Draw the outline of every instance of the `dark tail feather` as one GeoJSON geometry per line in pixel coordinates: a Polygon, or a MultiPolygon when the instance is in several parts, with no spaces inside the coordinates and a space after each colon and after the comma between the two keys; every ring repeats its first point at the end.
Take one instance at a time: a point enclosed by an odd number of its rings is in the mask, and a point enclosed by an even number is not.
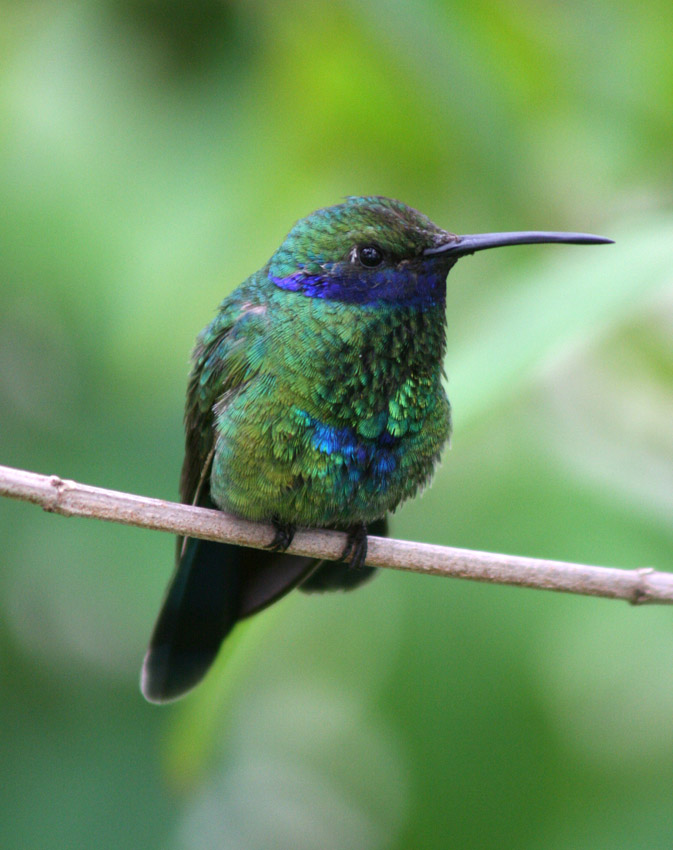
{"type": "Polygon", "coordinates": [[[197,539],[189,539],[167,592],[145,656],[141,677],[141,688],[144,695],[151,702],[165,702],[177,698],[197,684],[202,678],[213,661],[226,634],[233,628],[238,616],[240,589],[240,571],[227,565],[227,559],[236,557],[236,547],[197,539]]]}
{"type": "Polygon", "coordinates": [[[189,538],[167,592],[146,653],[141,676],[141,690],[150,702],[160,703],[177,699],[198,684],[214,661],[223,640],[239,619],[258,611],[275,601],[298,584],[315,565],[314,559],[262,551],[229,544],[189,538]]]}
{"type": "MultiPolygon", "coordinates": [[[[179,698],[199,683],[214,661],[222,642],[238,620],[260,611],[298,585],[307,592],[351,589],[370,579],[377,570],[368,567],[354,569],[344,562],[318,562],[310,558],[191,538],[187,542],[165,597],[144,661],[141,678],[141,691],[150,702],[161,703],[179,698]]],[[[380,536],[387,535],[387,521],[383,519],[369,525],[370,533],[380,536]]]]}
{"type": "Polygon", "coordinates": [[[313,558],[248,549],[244,552],[249,554],[244,567],[245,580],[242,585],[241,596],[240,619],[256,613],[279,599],[298,585],[318,567],[321,562],[313,558]]]}

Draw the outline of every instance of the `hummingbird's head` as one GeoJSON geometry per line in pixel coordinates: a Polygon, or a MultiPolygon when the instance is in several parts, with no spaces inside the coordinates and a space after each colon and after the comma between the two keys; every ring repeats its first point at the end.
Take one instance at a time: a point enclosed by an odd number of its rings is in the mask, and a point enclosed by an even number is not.
{"type": "Polygon", "coordinates": [[[609,240],[584,234],[531,232],[482,234],[471,236],[459,236],[439,228],[428,217],[398,201],[378,196],[351,197],[341,204],[319,210],[296,223],[270,261],[268,268],[269,279],[280,288],[307,296],[358,304],[388,303],[428,307],[444,302],[447,274],[459,257],[490,247],[537,242],[609,242],[609,240]]]}
{"type": "Polygon", "coordinates": [[[319,210],[296,223],[270,261],[269,278],[279,287],[313,297],[363,304],[380,302],[411,303],[415,302],[436,303],[444,299],[446,275],[456,258],[428,255],[424,251],[457,237],[439,228],[426,216],[398,201],[382,197],[351,197],[339,205],[319,210]]]}

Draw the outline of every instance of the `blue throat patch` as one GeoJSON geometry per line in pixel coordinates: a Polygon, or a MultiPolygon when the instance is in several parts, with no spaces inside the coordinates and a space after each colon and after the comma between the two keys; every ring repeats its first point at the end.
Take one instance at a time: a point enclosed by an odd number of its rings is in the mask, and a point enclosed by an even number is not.
{"type": "Polygon", "coordinates": [[[327,272],[315,274],[300,269],[287,276],[282,277],[276,276],[269,269],[268,278],[273,284],[284,290],[300,293],[305,296],[354,304],[369,305],[381,303],[428,308],[443,304],[445,300],[447,268],[436,268],[420,274],[383,268],[380,272],[371,271],[361,276],[356,275],[340,276],[327,272]]]}

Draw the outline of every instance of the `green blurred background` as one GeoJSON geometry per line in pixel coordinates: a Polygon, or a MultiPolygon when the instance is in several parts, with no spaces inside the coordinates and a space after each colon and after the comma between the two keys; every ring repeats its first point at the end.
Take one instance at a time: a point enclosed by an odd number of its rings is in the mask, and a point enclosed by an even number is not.
{"type": "MultiPolygon", "coordinates": [[[[534,247],[490,252],[462,261],[449,277],[447,374],[455,416],[455,438],[431,489],[394,515],[392,532],[408,539],[607,565],[673,567],[673,27],[668,0],[552,4],[534,0],[302,2],[142,2],[5,2],[0,5],[0,463],[156,497],[175,498],[182,453],[182,405],[191,344],[224,295],[266,260],[296,219],[347,194],[378,193],[400,198],[455,232],[519,229],[587,230],[616,238],[612,248],[534,247]]],[[[173,541],[168,535],[48,515],[26,504],[0,503],[1,828],[3,848],[222,848],[226,850],[393,848],[631,849],[673,847],[673,618],[667,609],[386,572],[356,595],[321,598],[292,595],[240,633],[208,682],[182,703],[161,709],[144,703],[137,688],[139,665],[172,565],[173,541]]]]}

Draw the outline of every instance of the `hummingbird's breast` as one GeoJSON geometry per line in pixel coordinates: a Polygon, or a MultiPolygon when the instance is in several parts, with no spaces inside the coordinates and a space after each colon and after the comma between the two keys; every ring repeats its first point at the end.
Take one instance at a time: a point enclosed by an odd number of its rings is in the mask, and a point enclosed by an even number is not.
{"type": "Polygon", "coordinates": [[[277,518],[302,525],[332,525],[374,521],[414,494],[430,477],[450,431],[450,408],[441,382],[444,347],[444,309],[429,311],[325,302],[297,294],[289,306],[286,294],[283,314],[274,316],[267,372],[234,400],[220,426],[227,439],[221,439],[216,454],[216,500],[223,508],[253,519],[277,518]]]}

